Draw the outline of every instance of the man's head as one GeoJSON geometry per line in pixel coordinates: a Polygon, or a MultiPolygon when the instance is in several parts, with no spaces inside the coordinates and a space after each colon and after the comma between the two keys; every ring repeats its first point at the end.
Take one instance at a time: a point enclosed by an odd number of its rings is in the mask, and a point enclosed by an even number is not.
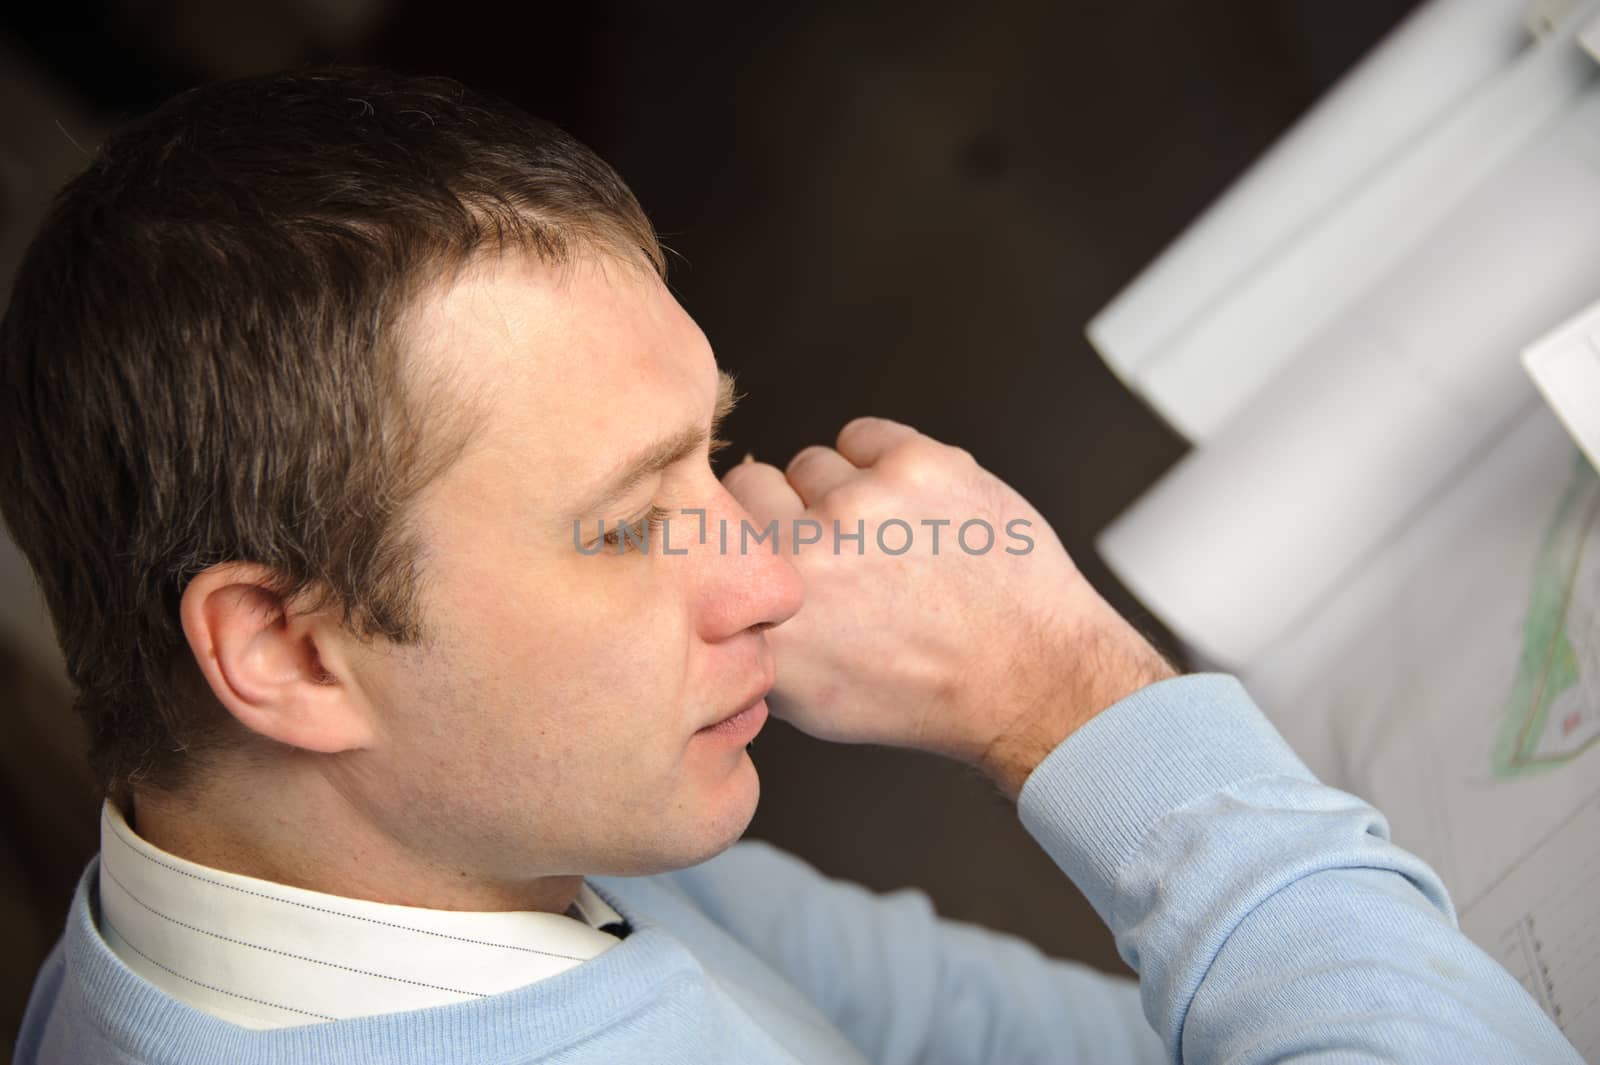
{"type": "Polygon", "coordinates": [[[739,834],[754,807],[757,783],[745,753],[696,730],[748,702],[772,677],[761,631],[799,608],[798,577],[783,559],[691,548],[686,556],[578,552],[572,522],[635,517],[651,504],[743,517],[707,462],[713,418],[732,401],[703,336],[664,288],[655,236],[631,194],[608,167],[560,131],[451,82],[331,70],[215,85],[183,95],[115,137],[61,197],[24,262],[0,335],[0,505],[40,578],[91,735],[91,759],[111,793],[197,794],[233,787],[250,767],[308,773],[407,849],[468,873],[519,875],[536,845],[542,872],[637,872],[704,858],[739,834]],[[606,484],[630,458],[671,437],[688,445],[674,462],[606,498],[606,484]]]}

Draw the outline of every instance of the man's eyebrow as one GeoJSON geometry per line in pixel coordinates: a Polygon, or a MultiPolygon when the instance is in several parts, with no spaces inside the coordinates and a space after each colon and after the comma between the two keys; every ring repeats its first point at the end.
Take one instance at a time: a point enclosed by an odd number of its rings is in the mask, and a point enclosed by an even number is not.
{"type": "Polygon", "coordinates": [[[580,518],[593,515],[607,504],[625,495],[647,478],[685,459],[709,442],[714,449],[727,443],[717,438],[724,422],[741,397],[735,390],[735,379],[724,370],[718,369],[717,395],[709,427],[700,425],[686,426],[651,444],[613,469],[609,475],[600,481],[600,487],[586,497],[586,502],[577,509],[574,518],[580,518]]]}

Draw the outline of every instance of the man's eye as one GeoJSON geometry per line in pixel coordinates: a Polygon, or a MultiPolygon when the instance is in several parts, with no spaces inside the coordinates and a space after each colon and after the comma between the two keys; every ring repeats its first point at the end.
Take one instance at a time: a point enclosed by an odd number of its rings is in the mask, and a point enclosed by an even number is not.
{"type": "Polygon", "coordinates": [[[614,548],[624,543],[623,524],[628,526],[627,544],[636,549],[642,546],[647,549],[664,527],[669,511],[653,504],[642,516],[630,522],[620,523],[604,533],[599,542],[614,548]]]}

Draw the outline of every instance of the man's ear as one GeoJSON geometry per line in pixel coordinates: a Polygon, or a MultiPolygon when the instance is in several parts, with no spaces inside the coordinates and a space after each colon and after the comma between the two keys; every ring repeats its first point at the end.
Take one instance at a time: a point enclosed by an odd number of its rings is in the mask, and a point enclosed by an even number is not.
{"type": "Polygon", "coordinates": [[[251,563],[223,563],[207,569],[190,580],[180,602],[181,623],[198,665],[215,696],[240,723],[251,731],[291,746],[320,753],[333,753],[369,746],[375,733],[370,709],[347,664],[343,643],[349,638],[332,612],[297,613],[293,604],[272,590],[271,570],[251,563]]]}

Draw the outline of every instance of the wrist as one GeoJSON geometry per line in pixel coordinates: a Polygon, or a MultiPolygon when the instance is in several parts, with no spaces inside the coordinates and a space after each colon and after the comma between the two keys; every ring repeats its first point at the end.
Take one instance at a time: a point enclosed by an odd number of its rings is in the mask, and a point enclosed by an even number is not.
{"type": "Polygon", "coordinates": [[[1099,713],[1146,686],[1177,676],[1180,672],[1121,616],[1111,612],[1111,620],[1083,628],[1057,656],[1056,666],[1047,672],[1055,681],[1016,715],[1011,726],[994,736],[976,764],[1010,800],[1015,801],[1032,770],[1065,739],[1099,713]]]}

